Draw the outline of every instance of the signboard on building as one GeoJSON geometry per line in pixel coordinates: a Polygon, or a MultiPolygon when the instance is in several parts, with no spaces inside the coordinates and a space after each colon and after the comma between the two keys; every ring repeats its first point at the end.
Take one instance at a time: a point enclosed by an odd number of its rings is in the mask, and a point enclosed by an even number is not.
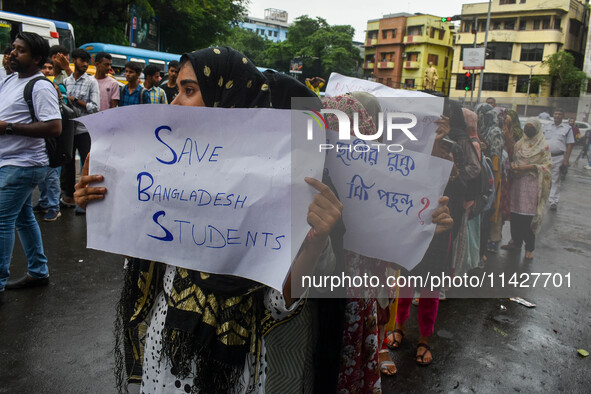
{"type": "Polygon", "coordinates": [[[292,59],[290,62],[290,73],[295,74],[300,74],[302,73],[303,65],[303,61],[300,59],[292,59]]]}
{"type": "Polygon", "coordinates": [[[478,69],[484,69],[485,57],[485,50],[484,46],[479,48],[463,48],[463,69],[471,70],[478,69]]]}
{"type": "Polygon", "coordinates": [[[158,21],[154,16],[146,18],[142,18],[141,16],[133,16],[132,23],[130,46],[150,50],[159,51],[159,25],[158,21]]]}

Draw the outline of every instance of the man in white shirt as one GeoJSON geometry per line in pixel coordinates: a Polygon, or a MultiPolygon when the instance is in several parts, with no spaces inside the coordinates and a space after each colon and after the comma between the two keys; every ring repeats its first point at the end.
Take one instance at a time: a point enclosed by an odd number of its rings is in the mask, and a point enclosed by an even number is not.
{"type": "Polygon", "coordinates": [[[550,151],[552,158],[552,179],[551,188],[548,200],[551,211],[556,211],[559,202],[561,179],[561,171],[566,171],[569,165],[569,161],[572,149],[575,143],[574,136],[571,128],[568,124],[563,123],[564,115],[564,110],[558,107],[554,112],[554,123],[544,126],[544,132],[550,151]]]}
{"type": "Polygon", "coordinates": [[[61,132],[61,118],[56,90],[52,84],[46,81],[38,81],[33,87],[32,98],[35,117],[39,120],[34,122],[24,97],[24,89],[28,82],[39,76],[43,76],[40,70],[49,52],[49,46],[46,40],[34,33],[22,32],[16,35],[10,57],[10,66],[16,72],[0,83],[0,163],[0,290],[45,285],[49,282],[47,259],[44,253],[40,230],[32,209],[32,193],[37,184],[46,177],[49,162],[44,137],[58,136],[61,132]],[[16,228],[28,261],[28,273],[20,279],[7,281],[14,243],[15,228],[16,228]]]}

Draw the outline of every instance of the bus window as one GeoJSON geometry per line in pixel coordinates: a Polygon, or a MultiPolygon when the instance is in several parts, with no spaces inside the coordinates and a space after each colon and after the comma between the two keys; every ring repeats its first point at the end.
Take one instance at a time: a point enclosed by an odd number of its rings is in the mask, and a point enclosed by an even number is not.
{"type": "Polygon", "coordinates": [[[14,36],[17,35],[12,33],[13,27],[12,29],[12,24],[8,21],[0,19],[0,50],[4,50],[8,46],[12,44],[14,36]]]}
{"type": "Polygon", "coordinates": [[[130,58],[129,61],[130,62],[139,64],[141,67],[142,69],[142,71],[145,66],[145,60],[136,58],[130,58]]]}
{"type": "Polygon", "coordinates": [[[57,31],[59,35],[59,43],[70,51],[70,53],[76,48],[74,40],[72,33],[69,29],[65,29],[57,27],[57,31]]]}
{"type": "Polygon", "coordinates": [[[163,73],[164,73],[165,69],[165,62],[160,60],[153,59],[149,59],[149,64],[157,66],[160,72],[163,73]]]}
{"type": "Polygon", "coordinates": [[[125,66],[126,62],[127,64],[127,59],[124,55],[111,54],[112,58],[112,67],[116,75],[123,75],[125,66]]]}

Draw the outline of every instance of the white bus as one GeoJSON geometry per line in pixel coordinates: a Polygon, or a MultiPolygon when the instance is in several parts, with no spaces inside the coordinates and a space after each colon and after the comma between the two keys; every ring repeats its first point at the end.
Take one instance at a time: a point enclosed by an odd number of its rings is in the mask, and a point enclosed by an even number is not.
{"type": "Polygon", "coordinates": [[[1,11],[0,12],[0,56],[3,56],[3,50],[13,42],[16,35],[20,32],[34,32],[48,40],[50,46],[57,45],[62,45],[71,51],[76,48],[74,40],[74,34],[72,25],[66,22],[56,21],[36,17],[1,11]]]}

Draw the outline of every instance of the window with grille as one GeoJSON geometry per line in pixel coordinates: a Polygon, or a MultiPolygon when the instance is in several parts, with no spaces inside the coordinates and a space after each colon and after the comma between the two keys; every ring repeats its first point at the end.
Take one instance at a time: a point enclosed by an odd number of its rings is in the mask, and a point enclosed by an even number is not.
{"type": "Polygon", "coordinates": [[[520,61],[543,61],[544,43],[531,43],[527,44],[525,43],[521,45],[521,50],[520,61]]]}
{"type": "Polygon", "coordinates": [[[489,91],[507,91],[508,88],[509,74],[505,74],[485,73],[482,84],[482,90],[489,91]]]}

